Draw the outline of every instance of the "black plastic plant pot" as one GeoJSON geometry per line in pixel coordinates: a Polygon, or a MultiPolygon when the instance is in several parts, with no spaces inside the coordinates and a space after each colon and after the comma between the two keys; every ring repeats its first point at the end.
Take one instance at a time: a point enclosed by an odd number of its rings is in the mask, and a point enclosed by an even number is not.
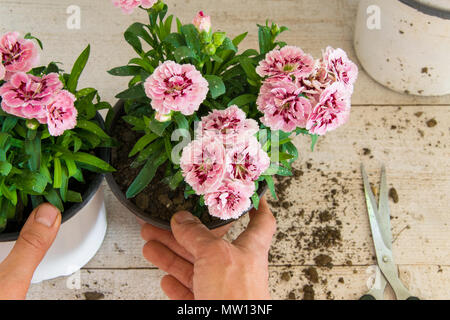
{"type": "MultiPolygon", "coordinates": [[[[123,205],[135,215],[147,223],[164,230],[170,230],[170,222],[156,217],[153,217],[138,207],[131,201],[128,199],[115,180],[113,173],[107,173],[106,178],[107,182],[111,190],[116,197],[121,203],[123,205]]],[[[114,131],[114,127],[117,122],[124,114],[124,102],[120,100],[114,107],[114,114],[109,130],[109,134],[114,131]]],[[[209,229],[215,229],[227,225],[237,220],[231,219],[229,220],[218,220],[205,224],[209,229]]],[[[259,191],[259,196],[262,197],[265,193],[267,189],[267,185],[265,184],[260,184],[259,191]]],[[[253,207],[250,207],[241,217],[248,213],[253,207]]],[[[111,164],[111,159],[109,161],[111,164]]]]}
{"type": "MultiPolygon", "coordinates": [[[[84,191],[82,194],[83,201],[79,203],[74,203],[67,206],[62,214],[62,223],[66,222],[73,217],[85,207],[96,193],[100,187],[104,177],[104,174],[100,173],[93,173],[93,174],[86,183],[84,191]]],[[[0,233],[0,242],[5,242],[18,240],[17,239],[21,230],[8,230],[8,226],[7,229],[2,233],[0,233]]],[[[95,151],[96,156],[104,161],[109,163],[111,150],[108,148],[96,148],[95,151]]],[[[105,128],[103,119],[99,113],[97,113],[94,119],[98,122],[103,129],[105,128]]]]}

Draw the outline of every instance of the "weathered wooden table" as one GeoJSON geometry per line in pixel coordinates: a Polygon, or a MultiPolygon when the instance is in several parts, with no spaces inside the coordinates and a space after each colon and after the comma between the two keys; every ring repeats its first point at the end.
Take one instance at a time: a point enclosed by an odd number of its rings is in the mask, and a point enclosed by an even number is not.
{"type": "MultiPolygon", "coordinates": [[[[372,179],[378,179],[380,163],[386,163],[389,185],[398,191],[398,203],[391,203],[394,254],[400,270],[400,275],[413,294],[425,299],[450,299],[450,220],[449,216],[450,166],[449,130],[450,124],[450,96],[426,98],[397,94],[377,84],[362,70],[355,88],[351,120],[347,125],[321,139],[315,152],[309,151],[309,140],[301,136],[296,141],[302,156],[296,163],[297,173],[289,185],[282,181],[283,201],[273,206],[278,222],[278,233],[274,239],[270,257],[270,280],[273,297],[280,299],[301,299],[314,293],[316,299],[356,299],[367,290],[367,283],[373,275],[374,253],[363,195],[359,164],[364,161],[372,179]],[[333,265],[318,266],[320,255],[333,265]],[[432,119],[438,123],[434,126],[427,122],[432,119]]],[[[69,68],[77,56],[88,43],[92,44],[91,58],[80,84],[98,88],[103,97],[111,103],[115,102],[114,95],[125,88],[128,79],[114,78],[105,72],[110,68],[126,64],[134,54],[123,39],[122,33],[133,20],[146,21],[145,13],[137,12],[129,17],[124,15],[108,1],[68,0],[0,0],[0,33],[12,30],[31,33],[43,40],[45,47],[41,62],[61,61],[69,68]],[[67,9],[72,4],[81,8],[81,29],[70,30],[66,28],[67,9]]],[[[358,0],[229,0],[225,1],[211,0],[168,0],[170,11],[185,21],[191,21],[196,12],[202,9],[212,16],[214,26],[234,36],[248,30],[250,34],[243,47],[255,46],[257,39],[256,25],[269,18],[291,29],[282,36],[288,43],[297,45],[317,56],[326,45],[344,48],[353,60],[357,62],[352,45],[353,28],[358,0]]],[[[29,299],[84,299],[87,292],[99,293],[106,299],[166,299],[158,284],[163,273],[147,262],[140,253],[143,245],[135,217],[119,204],[105,185],[109,225],[107,236],[99,252],[80,273],[81,289],[68,289],[66,277],[31,286],[29,299]]],[[[244,218],[232,228],[229,238],[234,238],[248,221],[244,218]]]]}

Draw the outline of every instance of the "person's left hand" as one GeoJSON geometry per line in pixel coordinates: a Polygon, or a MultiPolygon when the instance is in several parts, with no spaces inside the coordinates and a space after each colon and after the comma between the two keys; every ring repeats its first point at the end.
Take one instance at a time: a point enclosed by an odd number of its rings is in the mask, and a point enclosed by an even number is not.
{"type": "Polygon", "coordinates": [[[55,239],[61,223],[61,215],[58,209],[49,204],[42,204],[31,213],[27,221],[21,231],[19,237],[10,253],[0,265],[0,300],[10,300],[25,299],[31,280],[36,269],[55,239]]]}

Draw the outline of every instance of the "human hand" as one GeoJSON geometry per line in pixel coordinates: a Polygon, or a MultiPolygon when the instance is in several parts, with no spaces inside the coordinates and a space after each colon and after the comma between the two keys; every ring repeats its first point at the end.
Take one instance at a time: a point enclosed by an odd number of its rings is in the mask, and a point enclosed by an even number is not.
{"type": "Polygon", "coordinates": [[[31,213],[20,233],[19,237],[10,253],[0,265],[0,300],[12,300],[25,299],[31,280],[36,269],[55,239],[61,223],[61,215],[58,209],[49,204],[42,204],[31,213]]]}
{"type": "Polygon", "coordinates": [[[264,197],[260,202],[259,209],[250,211],[250,221],[246,230],[234,241],[230,243],[221,238],[231,226],[222,227],[213,231],[208,230],[196,217],[187,212],[179,212],[172,218],[171,223],[173,234],[169,231],[162,230],[148,224],[143,224],[141,234],[146,243],[143,249],[144,257],[158,267],[169,274],[162,278],[161,287],[170,299],[218,299],[222,300],[245,299],[259,300],[271,298],[268,287],[268,254],[272,238],[276,229],[276,222],[264,197]]]}

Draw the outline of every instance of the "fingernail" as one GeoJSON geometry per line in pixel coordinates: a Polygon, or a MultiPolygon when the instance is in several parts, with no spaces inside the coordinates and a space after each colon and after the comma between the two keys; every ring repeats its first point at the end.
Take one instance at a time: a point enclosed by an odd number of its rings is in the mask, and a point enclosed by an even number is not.
{"type": "Polygon", "coordinates": [[[183,211],[176,213],[174,216],[174,220],[179,224],[188,223],[186,222],[191,222],[195,221],[195,217],[190,213],[185,211],[183,211]]]}
{"type": "Polygon", "coordinates": [[[35,215],[35,221],[39,223],[48,227],[52,227],[54,224],[59,213],[58,209],[48,204],[42,204],[38,209],[35,215]]]}

